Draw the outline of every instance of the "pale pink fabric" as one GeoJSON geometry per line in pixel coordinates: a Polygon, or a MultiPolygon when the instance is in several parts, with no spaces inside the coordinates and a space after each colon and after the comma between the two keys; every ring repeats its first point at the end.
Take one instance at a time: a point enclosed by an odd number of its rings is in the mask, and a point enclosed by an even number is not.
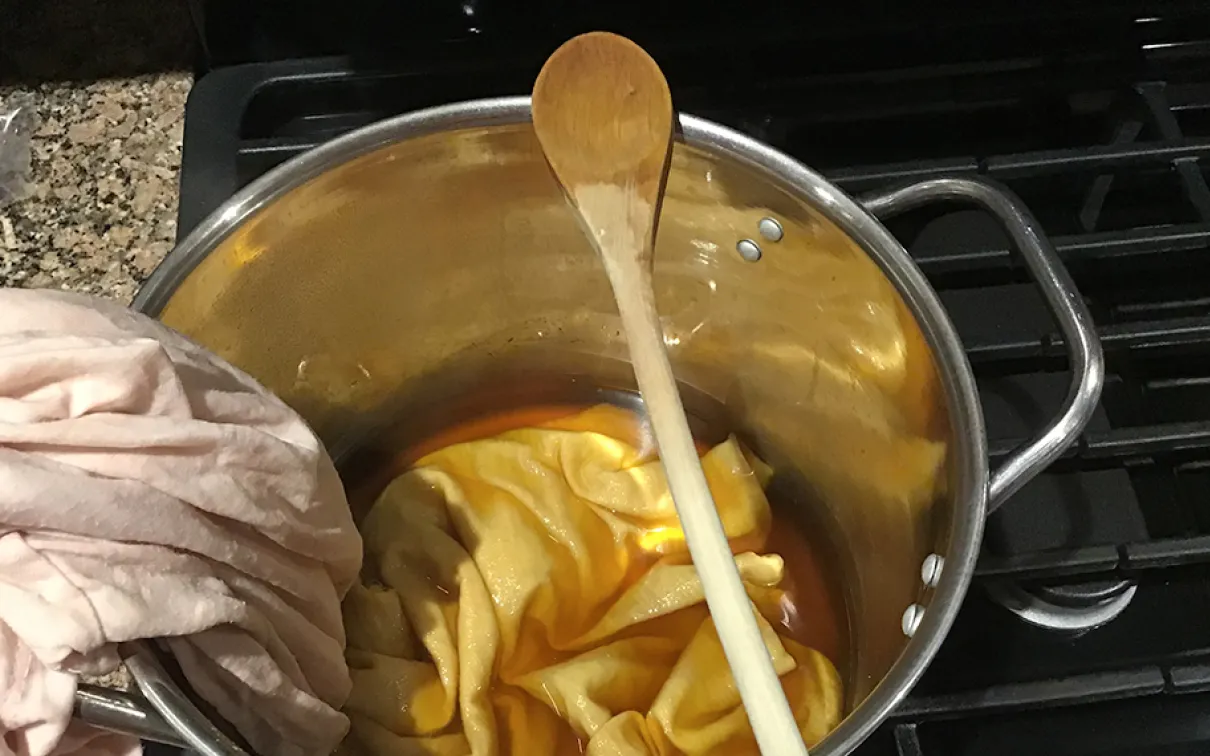
{"type": "Polygon", "coordinates": [[[139,749],[134,740],[98,734],[69,721],[77,671],[106,671],[118,664],[115,643],[164,636],[191,684],[264,755],[330,753],[348,726],[339,710],[349,691],[339,602],[359,571],[362,548],[333,465],[315,436],[296,414],[248,377],[169,329],[112,303],[62,293],[0,289],[0,735],[0,754],[133,753],[139,749]]]}

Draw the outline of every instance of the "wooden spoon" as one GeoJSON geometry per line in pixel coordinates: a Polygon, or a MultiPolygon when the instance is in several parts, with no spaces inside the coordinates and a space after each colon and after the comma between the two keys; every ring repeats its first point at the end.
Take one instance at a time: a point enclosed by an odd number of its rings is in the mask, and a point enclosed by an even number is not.
{"type": "Polygon", "coordinates": [[[673,114],[668,86],[656,63],[636,44],[618,35],[596,32],[575,37],[560,47],[546,62],[533,88],[533,122],[542,150],[602,260],[610,280],[626,335],[638,385],[646,406],[674,502],[721,641],[762,754],[807,754],[766,648],[703,473],[665,349],[651,282],[654,236],[671,153],[673,114]]]}

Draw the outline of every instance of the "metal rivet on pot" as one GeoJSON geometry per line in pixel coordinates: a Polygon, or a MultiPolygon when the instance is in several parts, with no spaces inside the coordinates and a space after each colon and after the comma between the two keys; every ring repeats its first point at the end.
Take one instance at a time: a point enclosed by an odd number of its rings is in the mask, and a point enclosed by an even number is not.
{"type": "Polygon", "coordinates": [[[932,588],[936,587],[939,582],[944,565],[944,557],[934,553],[930,553],[922,563],[921,574],[922,581],[926,587],[932,588]]]}
{"type": "Polygon", "coordinates": [[[771,217],[765,217],[760,220],[758,224],[758,229],[761,236],[765,239],[772,242],[778,242],[784,237],[784,231],[782,225],[775,219],[771,217]]]}
{"type": "Polygon", "coordinates": [[[736,248],[738,252],[744,260],[751,262],[755,262],[760,260],[762,253],[761,249],[757,243],[750,239],[743,239],[737,243],[736,248]]]}
{"type": "Polygon", "coordinates": [[[912,637],[923,619],[925,610],[920,605],[912,603],[903,614],[901,622],[901,628],[905,636],[912,637]]]}

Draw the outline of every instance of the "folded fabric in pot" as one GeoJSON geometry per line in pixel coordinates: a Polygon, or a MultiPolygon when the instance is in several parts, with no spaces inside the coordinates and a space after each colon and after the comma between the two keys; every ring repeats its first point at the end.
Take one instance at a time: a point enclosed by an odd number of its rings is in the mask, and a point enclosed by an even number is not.
{"type": "Polygon", "coordinates": [[[70,721],[76,672],[101,673],[117,667],[116,644],[139,638],[164,637],[187,679],[261,754],[326,754],[343,738],[348,720],[339,710],[350,691],[339,603],[360,569],[361,547],[336,471],[315,435],[293,411],[247,376],[166,327],[111,303],[58,292],[0,290],[0,733],[0,754],[44,754],[73,751],[137,753],[134,739],[99,735],[70,721]]]}
{"type": "MultiPolygon", "coordinates": [[[[497,437],[455,444],[429,454],[385,489],[361,525],[366,547],[365,584],[353,588],[344,604],[353,690],[346,707],[353,724],[344,749],[369,756],[523,754],[527,756],[725,754],[758,752],[694,570],[661,467],[626,441],[577,428],[622,426],[615,408],[602,407],[545,427],[509,431],[497,437]]],[[[784,562],[778,554],[761,554],[772,516],[761,485],[768,471],[732,439],[711,449],[701,461],[765,639],[807,744],[817,743],[841,720],[843,687],[835,667],[823,654],[780,635],[771,624],[782,614],[784,562]]]]}

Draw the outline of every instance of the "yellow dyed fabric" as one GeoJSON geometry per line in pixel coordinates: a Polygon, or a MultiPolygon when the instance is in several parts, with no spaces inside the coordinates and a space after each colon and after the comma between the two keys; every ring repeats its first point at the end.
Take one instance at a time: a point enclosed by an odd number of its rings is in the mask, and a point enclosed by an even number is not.
{"type": "MultiPolygon", "coordinates": [[[[493,438],[452,445],[427,456],[387,487],[363,523],[367,574],[344,602],[353,690],[345,709],[353,724],[343,750],[368,756],[437,755],[609,756],[754,754],[758,752],[704,600],[659,462],[642,459],[633,445],[611,436],[578,428],[624,426],[613,408],[597,408],[557,425],[508,432],[493,438]]],[[[768,471],[731,439],[706,453],[702,463],[773,659],[808,745],[816,744],[842,718],[842,684],[834,667],[822,654],[778,635],[765,617],[777,617],[784,566],[779,555],[758,553],[771,519],[761,484],[768,471]]]]}

